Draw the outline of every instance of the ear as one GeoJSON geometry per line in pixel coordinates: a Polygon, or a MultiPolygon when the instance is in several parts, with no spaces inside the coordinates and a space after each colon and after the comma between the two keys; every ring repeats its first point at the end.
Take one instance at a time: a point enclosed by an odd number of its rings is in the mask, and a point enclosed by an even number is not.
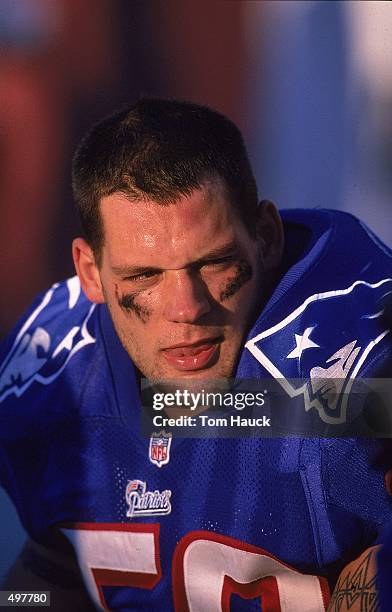
{"type": "Polygon", "coordinates": [[[104,303],[105,301],[102,285],[99,272],[92,249],[83,238],[76,238],[72,244],[72,252],[75,268],[83,290],[88,299],[95,303],[104,303]]]}
{"type": "Polygon", "coordinates": [[[264,265],[266,270],[277,270],[280,265],[282,259],[284,246],[284,233],[282,221],[279,213],[275,205],[270,200],[262,200],[259,205],[259,212],[257,224],[257,237],[261,244],[264,265]]]}

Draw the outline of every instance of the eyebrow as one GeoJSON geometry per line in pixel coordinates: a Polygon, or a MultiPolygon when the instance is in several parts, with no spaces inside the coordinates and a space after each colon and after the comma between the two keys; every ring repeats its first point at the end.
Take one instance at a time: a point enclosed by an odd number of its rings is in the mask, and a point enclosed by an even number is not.
{"type": "MultiPolygon", "coordinates": [[[[184,268],[188,269],[195,268],[208,262],[230,256],[235,254],[238,249],[238,246],[235,241],[232,241],[218,248],[212,249],[200,258],[185,265],[184,268]]],[[[111,266],[112,270],[116,275],[123,276],[134,276],[146,272],[146,271],[158,273],[164,271],[163,269],[155,266],[146,265],[128,266],[111,266]]]]}

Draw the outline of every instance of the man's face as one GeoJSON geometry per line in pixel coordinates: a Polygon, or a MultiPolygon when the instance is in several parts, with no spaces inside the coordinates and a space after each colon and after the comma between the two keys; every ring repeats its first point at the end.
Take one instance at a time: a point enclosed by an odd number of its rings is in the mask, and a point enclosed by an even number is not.
{"type": "Polygon", "coordinates": [[[235,213],[220,182],[216,180],[207,182],[188,197],[181,197],[173,204],[164,206],[151,201],[130,201],[122,194],[116,193],[102,199],[101,210],[105,236],[99,273],[104,294],[116,330],[125,349],[144,376],[157,379],[188,377],[197,378],[214,378],[229,377],[233,374],[247,327],[263,300],[263,260],[260,242],[250,237],[246,229],[235,213]]]}

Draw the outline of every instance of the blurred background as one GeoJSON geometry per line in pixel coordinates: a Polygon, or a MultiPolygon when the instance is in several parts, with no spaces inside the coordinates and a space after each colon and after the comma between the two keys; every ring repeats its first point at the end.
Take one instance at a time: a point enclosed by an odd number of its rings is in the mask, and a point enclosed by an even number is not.
{"type": "MultiPolygon", "coordinates": [[[[79,140],[92,123],[119,106],[136,101],[142,95],[175,97],[209,105],[231,117],[243,131],[257,179],[260,198],[271,198],[280,208],[303,207],[326,207],[346,210],[360,216],[387,244],[392,245],[391,201],[392,187],[392,2],[277,1],[187,0],[0,0],[0,285],[0,336],[8,332],[35,295],[53,282],[73,274],[69,243],[78,232],[78,223],[73,206],[70,185],[70,159],[79,140]]],[[[25,536],[4,493],[0,492],[0,578],[19,551],[25,536]]]]}

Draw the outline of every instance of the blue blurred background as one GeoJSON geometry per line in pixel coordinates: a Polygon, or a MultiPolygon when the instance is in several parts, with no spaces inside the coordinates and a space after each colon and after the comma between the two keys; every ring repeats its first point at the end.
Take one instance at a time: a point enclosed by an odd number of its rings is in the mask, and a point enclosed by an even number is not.
{"type": "MultiPolygon", "coordinates": [[[[216,107],[235,121],[243,131],[258,180],[260,198],[271,198],[281,207],[329,207],[347,210],[360,216],[388,245],[392,243],[391,203],[392,181],[392,6],[391,2],[273,1],[260,2],[213,0],[206,3],[177,0],[0,0],[0,215],[0,283],[4,287],[0,309],[0,334],[6,334],[38,291],[73,272],[69,244],[78,231],[78,223],[72,204],[69,173],[72,153],[82,134],[93,122],[120,105],[134,101],[142,94],[186,99],[216,107]]],[[[6,495],[0,490],[0,578],[17,555],[25,536],[6,495]]]]}

